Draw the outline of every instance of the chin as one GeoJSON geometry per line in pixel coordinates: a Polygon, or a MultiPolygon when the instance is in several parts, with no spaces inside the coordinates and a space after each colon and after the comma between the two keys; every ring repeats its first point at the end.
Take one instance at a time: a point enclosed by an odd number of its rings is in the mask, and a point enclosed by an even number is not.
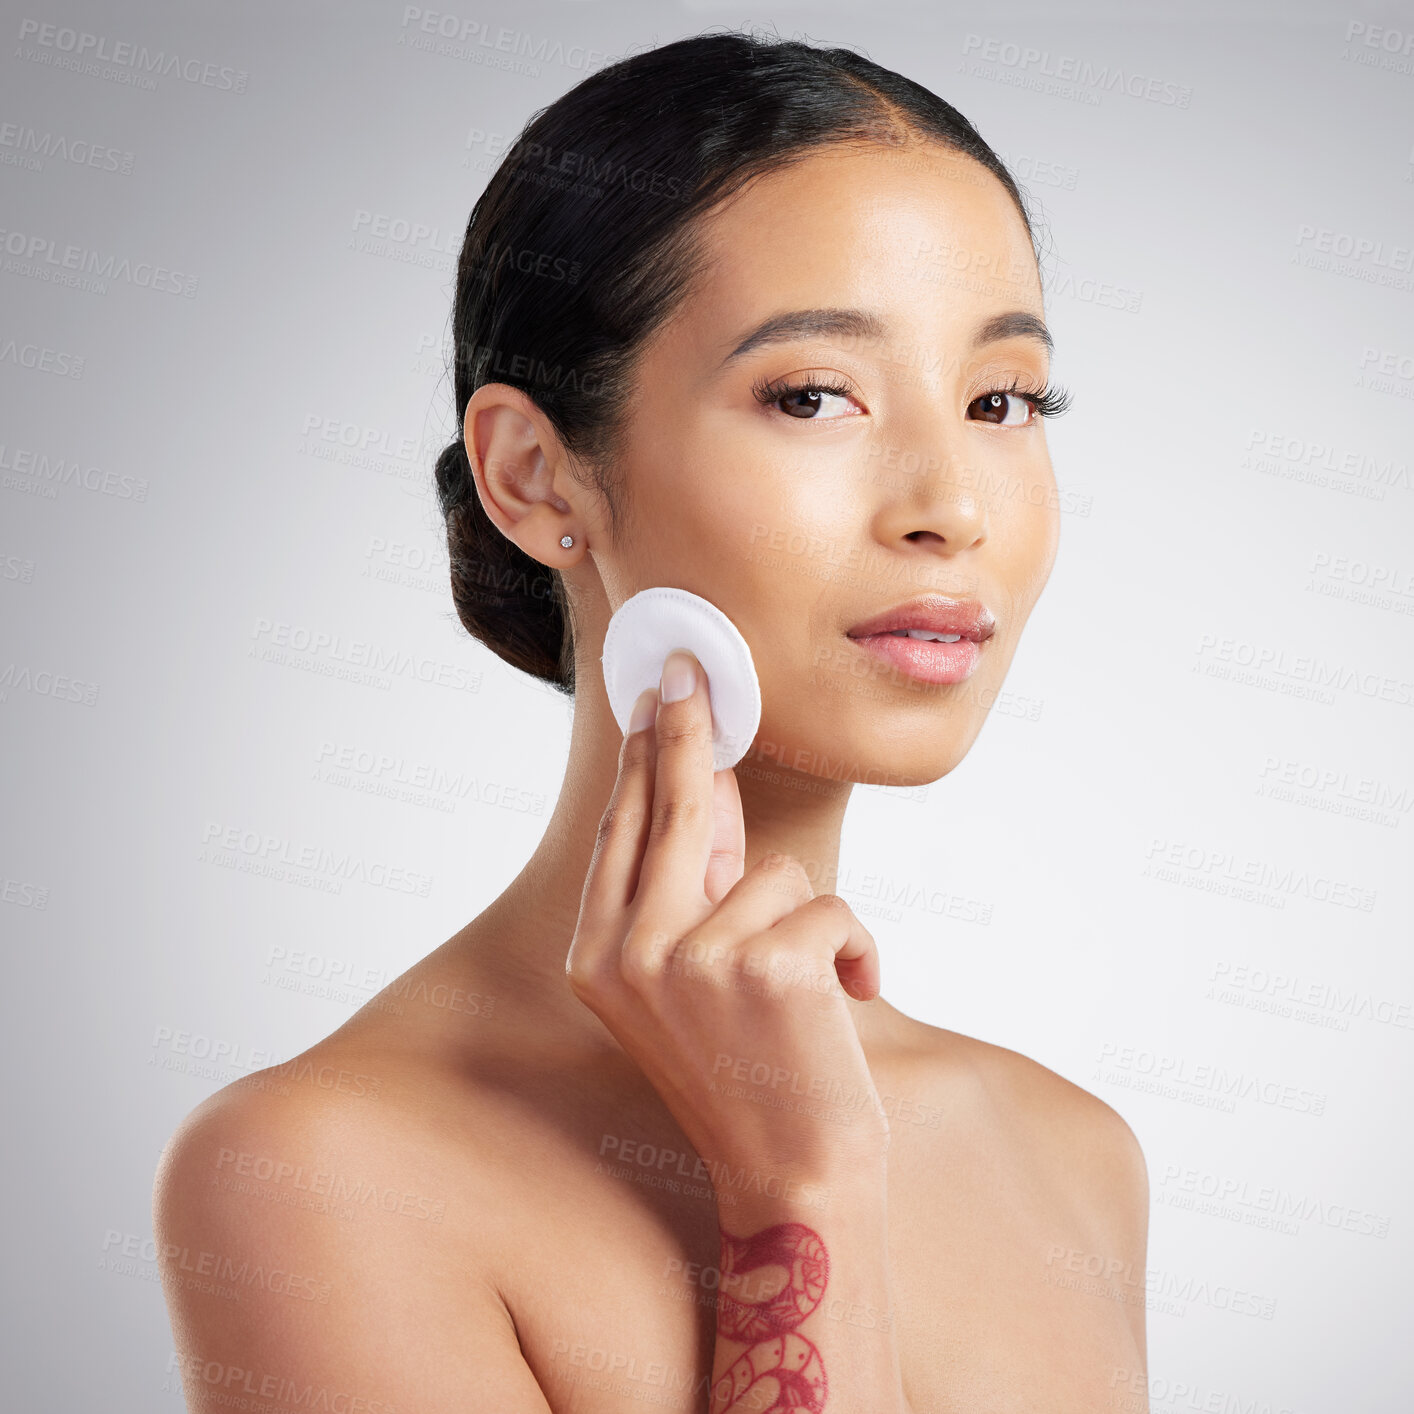
{"type": "Polygon", "coordinates": [[[965,757],[971,741],[964,743],[939,743],[938,748],[925,752],[904,753],[895,748],[891,754],[880,756],[877,769],[865,775],[862,783],[904,789],[925,787],[945,777],[958,766],[965,757]]]}
{"type": "Polygon", "coordinates": [[[974,703],[907,695],[896,688],[879,692],[879,700],[855,694],[841,701],[817,692],[816,706],[823,700],[826,715],[811,714],[809,721],[798,718],[783,732],[764,719],[751,755],[738,768],[739,777],[767,779],[785,770],[796,774],[799,788],[808,788],[808,777],[817,777],[822,791],[846,782],[902,789],[924,787],[950,773],[965,757],[986,718],[974,703]]]}

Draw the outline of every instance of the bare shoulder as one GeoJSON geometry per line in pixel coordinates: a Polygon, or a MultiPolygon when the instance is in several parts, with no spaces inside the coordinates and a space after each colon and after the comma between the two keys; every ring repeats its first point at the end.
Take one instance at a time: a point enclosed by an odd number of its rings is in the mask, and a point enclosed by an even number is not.
{"type": "Polygon", "coordinates": [[[165,1145],[154,1179],[153,1220],[178,1363],[190,1410],[215,1410],[231,1397],[227,1379],[239,1377],[241,1394],[279,1402],[282,1390],[312,1386],[334,1407],[357,1407],[371,1414],[392,1414],[414,1386],[428,1411],[459,1410],[471,1395],[494,1396],[505,1409],[539,1414],[546,1406],[521,1356],[512,1320],[478,1256],[475,1178],[457,1164],[457,1145],[441,1137],[435,1100],[425,1101],[397,1068],[320,1044],[296,1059],[225,1087],[189,1113],[165,1145]],[[417,1354],[430,1349],[439,1354],[431,1363],[417,1354]]]}
{"type": "MultiPolygon", "coordinates": [[[[238,1213],[251,1209],[251,1203],[213,1202],[215,1192],[263,1198],[272,1212],[285,1207],[313,1213],[323,1206],[316,1200],[347,1191],[350,1182],[333,1183],[334,1177],[349,1172],[388,1177],[395,1169],[400,1137],[405,1140],[415,1128],[404,1108],[388,1101],[387,1076],[365,1060],[329,1051],[323,1042],[299,1056],[231,1083],[194,1108],[171,1135],[159,1161],[154,1189],[155,1213],[178,1218],[189,1209],[238,1213]],[[283,1194],[300,1195],[284,1202],[283,1194]]],[[[305,1224],[310,1232],[321,1231],[319,1224],[305,1224]]]]}
{"type": "Polygon", "coordinates": [[[1034,1059],[1006,1047],[968,1038],[995,1102],[1026,1123],[1028,1132],[1066,1158],[1073,1172],[1093,1191],[1115,1197],[1142,1196],[1147,1204],[1147,1170],[1140,1143],[1127,1121],[1109,1103],[1034,1059]]]}
{"type": "Polygon", "coordinates": [[[1017,1137],[1040,1163],[1051,1166],[1065,1188],[1095,1221],[1096,1229],[1143,1261],[1149,1202],[1147,1165],[1139,1141],[1127,1121],[1107,1102],[1019,1051],[916,1021],[906,1035],[916,1087],[932,1083],[976,1114],[987,1113],[1000,1130],[1017,1137]]]}
{"type": "MultiPolygon", "coordinates": [[[[959,1148],[959,1133],[966,1136],[1014,1175],[1025,1173],[1044,1227],[1075,1247],[1081,1256],[1114,1263],[1142,1293],[1147,1259],[1149,1184],[1144,1153],[1129,1123],[1104,1100],[1020,1052],[958,1033],[918,1023],[903,1032],[911,1091],[934,1097],[944,1117],[937,1155],[959,1148]]],[[[1125,1310],[1141,1360],[1146,1353],[1144,1302],[1125,1302],[1125,1310]]]]}

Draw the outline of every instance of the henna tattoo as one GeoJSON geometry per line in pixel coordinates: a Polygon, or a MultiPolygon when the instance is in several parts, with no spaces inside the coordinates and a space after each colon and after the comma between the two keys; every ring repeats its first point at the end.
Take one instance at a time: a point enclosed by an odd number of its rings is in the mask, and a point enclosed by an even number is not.
{"type": "Polygon", "coordinates": [[[751,1346],[715,1383],[712,1414],[728,1414],[747,1407],[743,1400],[758,1382],[771,1379],[777,1385],[775,1399],[761,1414],[822,1414],[829,1385],[818,1349],[794,1329],[819,1306],[829,1275],[829,1256],[819,1235],[803,1223],[789,1222],[773,1225],[749,1237],[738,1238],[721,1229],[721,1277],[717,1321],[719,1333],[751,1346]],[[783,1267],[789,1279],[777,1291],[757,1301],[745,1301],[728,1290],[731,1280],[763,1267],[783,1267]]]}
{"type": "Polygon", "coordinates": [[[828,1278],[829,1262],[823,1242],[813,1230],[801,1223],[791,1222],[771,1226],[748,1238],[735,1238],[723,1230],[721,1271],[722,1285],[719,1327],[733,1339],[750,1342],[795,1328],[818,1305],[828,1278]],[[766,1266],[780,1266],[788,1272],[789,1279],[774,1296],[747,1303],[730,1294],[726,1284],[734,1278],[766,1266]]]}
{"type": "Polygon", "coordinates": [[[787,1333],[755,1345],[733,1364],[718,1382],[715,1393],[722,1414],[730,1414],[734,1411],[761,1408],[763,1414],[818,1414],[823,1411],[828,1385],[818,1350],[806,1339],[794,1333],[787,1333]],[[744,1401],[754,1385],[765,1379],[775,1380],[779,1391],[770,1406],[748,1405],[744,1401]]]}

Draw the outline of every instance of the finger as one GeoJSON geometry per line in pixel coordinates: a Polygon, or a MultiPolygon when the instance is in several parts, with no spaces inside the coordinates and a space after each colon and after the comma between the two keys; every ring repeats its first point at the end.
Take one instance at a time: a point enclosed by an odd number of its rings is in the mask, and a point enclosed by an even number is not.
{"type": "Polygon", "coordinates": [[[649,688],[639,695],[620,749],[617,779],[599,826],[594,849],[581,897],[580,921],[588,930],[616,923],[633,898],[638,882],[639,865],[650,823],[656,750],[652,710],[656,705],[656,690],[649,688]]]}
{"type": "Polygon", "coordinates": [[[766,936],[817,955],[827,948],[842,988],[856,1000],[871,1000],[880,993],[880,967],[876,943],[845,901],[835,894],[821,894],[809,900],[772,927],[766,936]]]}
{"type": "Polygon", "coordinates": [[[760,858],[736,883],[706,920],[691,934],[695,941],[720,941],[728,945],[766,931],[798,909],[814,896],[805,867],[795,857],[773,852],[760,858]]]}
{"type": "Polygon", "coordinates": [[[743,877],[745,854],[745,830],[738,784],[733,770],[728,769],[714,773],[714,832],[704,884],[704,892],[713,905],[718,904],[743,877]]]}
{"type": "Polygon", "coordinates": [[[676,651],[667,657],[655,728],[657,752],[654,767],[652,808],[635,903],[661,929],[679,936],[701,918],[705,904],[704,883],[715,831],[711,712],[705,674],[692,654],[684,653],[685,664],[676,651]],[[681,700],[669,701],[677,668],[691,667],[692,688],[681,700]]]}

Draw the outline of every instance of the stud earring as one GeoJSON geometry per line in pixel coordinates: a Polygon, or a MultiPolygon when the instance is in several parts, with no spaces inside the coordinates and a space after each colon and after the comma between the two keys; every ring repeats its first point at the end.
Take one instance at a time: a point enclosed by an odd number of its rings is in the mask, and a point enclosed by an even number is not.
{"type": "Polygon", "coordinates": [[[560,543],[562,547],[567,549],[572,547],[574,542],[572,536],[567,534],[561,538],[560,543]]]}

